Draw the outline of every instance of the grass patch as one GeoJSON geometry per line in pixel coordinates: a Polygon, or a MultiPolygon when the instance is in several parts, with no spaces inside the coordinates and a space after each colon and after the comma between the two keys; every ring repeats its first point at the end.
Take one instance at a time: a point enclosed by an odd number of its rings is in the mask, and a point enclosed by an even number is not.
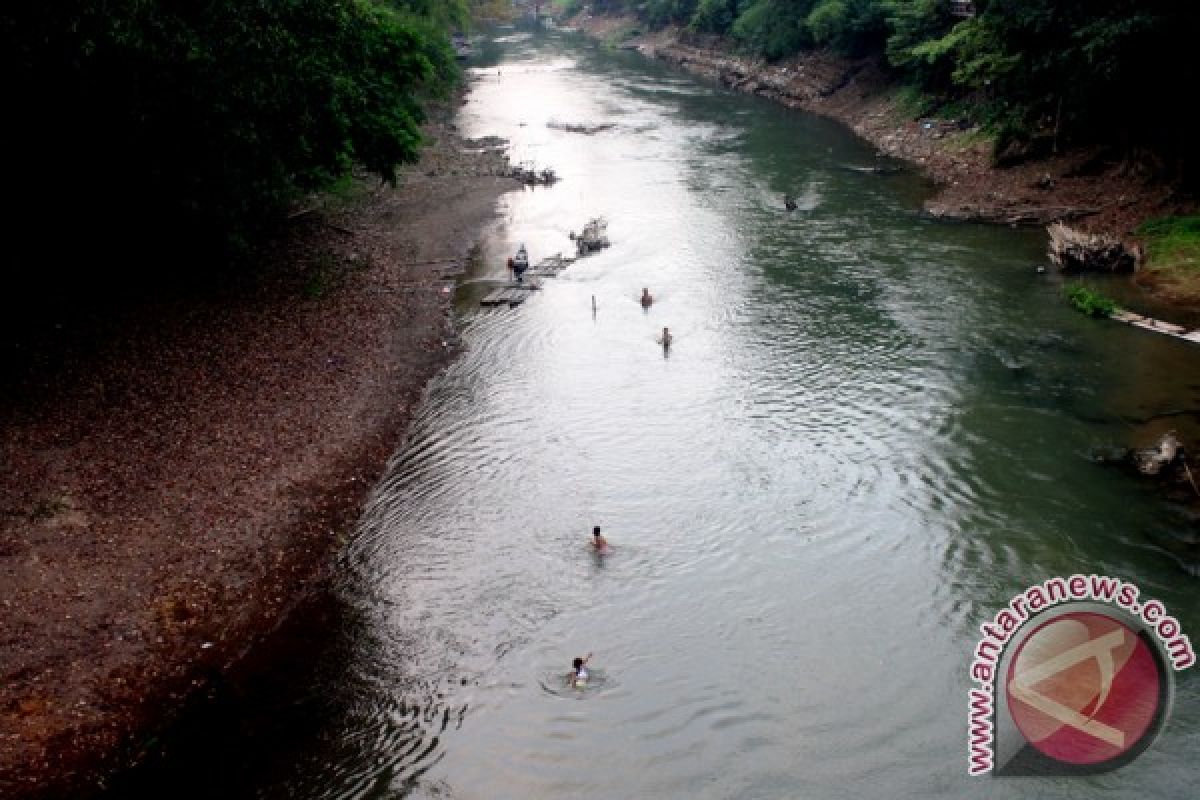
{"type": "Polygon", "coordinates": [[[1200,270],[1200,215],[1189,216],[1157,218],[1148,221],[1139,226],[1135,232],[1145,240],[1148,258],[1148,267],[1194,271],[1200,270]]]}
{"type": "Polygon", "coordinates": [[[1139,283],[1152,286],[1178,299],[1200,304],[1200,215],[1153,218],[1138,226],[1136,233],[1145,243],[1146,259],[1138,279],[1139,283]]]}
{"type": "Polygon", "coordinates": [[[1108,317],[1118,310],[1117,304],[1110,298],[1081,284],[1075,284],[1064,287],[1064,294],[1075,309],[1086,315],[1096,317],[1108,317]]]}

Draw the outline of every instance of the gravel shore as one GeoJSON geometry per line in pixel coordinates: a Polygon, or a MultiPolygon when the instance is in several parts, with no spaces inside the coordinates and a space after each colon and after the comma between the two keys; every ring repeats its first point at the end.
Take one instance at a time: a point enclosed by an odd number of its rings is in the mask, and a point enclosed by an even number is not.
{"type": "Polygon", "coordinates": [[[108,775],[135,760],[142,735],[169,721],[176,710],[239,660],[322,580],[368,493],[402,439],[426,383],[454,353],[450,283],[439,276],[461,265],[496,211],[499,196],[519,186],[506,176],[507,156],[460,140],[446,113],[425,132],[431,144],[394,189],[365,184],[356,198],[300,210],[271,248],[270,265],[259,276],[168,298],[156,297],[47,323],[47,332],[5,336],[0,401],[0,796],[14,799],[84,796],[108,775]]]}

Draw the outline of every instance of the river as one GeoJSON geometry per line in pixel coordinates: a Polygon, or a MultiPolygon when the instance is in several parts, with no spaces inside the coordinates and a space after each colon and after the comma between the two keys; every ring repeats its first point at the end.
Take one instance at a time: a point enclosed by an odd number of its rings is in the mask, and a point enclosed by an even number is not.
{"type": "Polygon", "coordinates": [[[933,222],[917,213],[930,188],[912,172],[883,176],[850,168],[874,165],[874,150],[836,124],[728,91],[565,34],[512,34],[489,46],[459,124],[468,135],[507,138],[514,159],[556,169],[558,185],[512,193],[483,246],[482,268],[458,293],[464,353],[431,387],[412,435],[396,455],[344,556],[337,596],[294,637],[293,668],[240,689],[231,715],[186,746],[198,750],[134,781],[122,795],[337,798],[751,798],[1192,797],[1200,733],[1200,681],[1183,672],[1167,730],[1143,756],[1117,773],[1022,781],[966,775],[966,672],[980,625],[1026,585],[1077,572],[1121,576],[1162,601],[1193,636],[1200,634],[1200,600],[1176,541],[1185,516],[1125,473],[1092,462],[1094,449],[1139,443],[1153,414],[1200,407],[1200,350],[1187,343],[1079,316],[1062,301],[1060,278],[1034,269],[1044,261],[1042,232],[933,222]],[[575,263],[518,309],[478,310],[481,277],[502,277],[504,260],[523,241],[534,259],[574,248],[568,235],[594,216],[607,217],[612,247],[575,263]],[[599,674],[585,693],[560,685],[573,657],[590,651],[599,674]],[[592,525],[601,525],[613,548],[601,559],[588,548],[592,525]],[[549,127],[548,122],[612,126],[590,135],[549,127]],[[655,338],[665,325],[676,337],[666,353],[655,338]],[[637,302],[643,286],[657,298],[648,311],[637,302]]]}

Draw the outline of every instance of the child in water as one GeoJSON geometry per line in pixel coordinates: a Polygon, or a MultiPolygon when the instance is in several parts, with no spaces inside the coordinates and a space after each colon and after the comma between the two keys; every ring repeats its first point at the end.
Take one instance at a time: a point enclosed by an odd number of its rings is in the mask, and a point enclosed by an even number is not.
{"type": "Polygon", "coordinates": [[[578,657],[573,660],[573,667],[571,672],[567,676],[568,685],[577,689],[582,689],[586,688],[589,675],[586,668],[586,664],[593,654],[590,651],[587,655],[581,658],[578,657]]]}

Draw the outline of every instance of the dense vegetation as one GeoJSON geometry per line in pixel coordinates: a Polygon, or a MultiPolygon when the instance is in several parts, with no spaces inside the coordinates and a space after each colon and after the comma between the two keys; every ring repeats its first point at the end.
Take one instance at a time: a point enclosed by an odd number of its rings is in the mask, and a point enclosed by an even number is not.
{"type": "Polygon", "coordinates": [[[188,253],[212,253],[250,242],[300,194],[325,187],[358,164],[390,181],[398,165],[417,157],[423,102],[458,79],[447,32],[467,25],[477,0],[281,0],[174,2],[155,0],[78,0],[60,3],[28,3],[10,8],[0,20],[0,41],[9,87],[1,138],[18,209],[10,220],[17,239],[9,245],[31,244],[35,255],[25,265],[76,264],[78,272],[93,271],[99,259],[156,260],[164,271],[188,253]]]}
{"type": "MultiPolygon", "coordinates": [[[[927,93],[945,113],[970,114],[999,134],[1000,148],[1014,138],[1045,148],[1074,141],[1114,143],[1148,161],[1166,158],[1154,166],[1179,172],[1196,161],[1185,157],[1200,130],[1189,110],[1185,87],[1197,86],[1200,63],[1190,52],[1190,41],[1200,28],[1200,5],[1169,0],[980,0],[965,4],[972,16],[959,16],[951,0],[592,0],[593,12],[634,12],[652,26],[672,24],[731,38],[745,52],[776,60],[810,48],[828,47],[851,56],[876,55],[901,78],[927,93]]],[[[582,7],[580,0],[560,0],[566,7],[582,7]]]]}

